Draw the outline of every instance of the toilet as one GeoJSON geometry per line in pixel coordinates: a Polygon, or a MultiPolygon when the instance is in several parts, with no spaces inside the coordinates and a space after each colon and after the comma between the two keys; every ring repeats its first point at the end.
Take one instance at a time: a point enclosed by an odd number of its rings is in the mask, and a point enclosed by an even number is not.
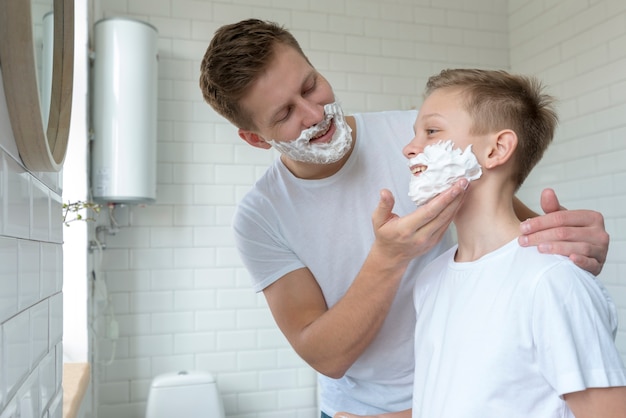
{"type": "Polygon", "coordinates": [[[197,371],[179,371],[181,372],[168,373],[157,376],[152,381],[148,397],[146,412],[146,418],[170,418],[174,417],[197,418],[225,418],[225,414],[222,401],[218,391],[217,384],[213,376],[209,373],[197,371]]]}

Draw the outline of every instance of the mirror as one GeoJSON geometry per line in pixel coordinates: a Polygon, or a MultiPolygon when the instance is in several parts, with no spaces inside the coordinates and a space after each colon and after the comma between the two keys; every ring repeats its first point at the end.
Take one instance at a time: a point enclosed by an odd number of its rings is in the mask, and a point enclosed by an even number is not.
{"type": "Polygon", "coordinates": [[[35,56],[36,46],[34,42],[32,13],[30,1],[18,0],[0,0],[0,65],[11,124],[19,153],[24,164],[30,171],[59,171],[62,167],[67,147],[71,113],[73,77],[74,27],[74,0],[54,0],[53,11],[52,72],[49,90],[50,101],[42,103],[38,78],[38,63],[35,56]]]}
{"type": "Polygon", "coordinates": [[[53,0],[31,0],[31,18],[32,20],[35,61],[37,69],[37,75],[42,116],[43,120],[43,126],[47,127],[49,114],[52,76],[53,43],[54,37],[53,31],[54,27],[53,0]]]}

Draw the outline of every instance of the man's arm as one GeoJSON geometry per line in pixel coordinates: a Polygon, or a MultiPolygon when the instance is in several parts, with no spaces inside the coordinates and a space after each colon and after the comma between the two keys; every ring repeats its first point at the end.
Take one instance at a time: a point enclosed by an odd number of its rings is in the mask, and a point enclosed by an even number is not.
{"type": "Polygon", "coordinates": [[[319,372],[333,378],[341,378],[378,334],[389,311],[406,268],[411,260],[431,249],[440,240],[447,229],[462,199],[466,182],[457,185],[407,216],[399,217],[393,213],[394,199],[388,190],[381,191],[381,200],[372,218],[376,238],[362,267],[345,294],[335,305],[328,309],[322,291],[310,270],[303,268],[290,272],[266,288],[263,292],[277,324],[295,350],[305,361],[319,372]]]}
{"type": "Polygon", "coordinates": [[[377,279],[375,270],[360,273],[346,295],[328,310],[323,294],[314,277],[308,269],[304,268],[289,273],[270,285],[263,291],[276,323],[297,353],[312,367],[319,372],[332,378],[340,378],[368,346],[375,337],[389,311],[404,269],[400,268],[380,273],[386,276],[384,281],[377,279]]]}
{"type": "Polygon", "coordinates": [[[622,386],[620,387],[598,388],[592,388],[582,391],[565,394],[564,398],[567,404],[577,418],[594,418],[598,417],[607,418],[626,418],[626,387],[622,386]]]}
{"type": "Polygon", "coordinates": [[[567,256],[577,265],[595,275],[601,272],[608,252],[609,240],[609,234],[605,231],[604,219],[601,213],[589,210],[567,210],[559,204],[557,197],[552,189],[546,189],[542,192],[541,205],[546,215],[538,216],[515,197],[514,206],[518,218],[522,221],[519,242],[522,246],[537,246],[540,252],[567,256]]]}

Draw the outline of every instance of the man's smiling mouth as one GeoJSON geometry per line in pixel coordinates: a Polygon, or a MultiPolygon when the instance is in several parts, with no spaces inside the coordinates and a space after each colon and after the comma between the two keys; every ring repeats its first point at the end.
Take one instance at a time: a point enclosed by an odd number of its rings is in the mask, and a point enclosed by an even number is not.
{"type": "Polygon", "coordinates": [[[327,124],[320,133],[311,138],[309,142],[312,142],[322,137],[328,133],[331,128],[333,124],[333,119],[330,119],[327,124]]]}

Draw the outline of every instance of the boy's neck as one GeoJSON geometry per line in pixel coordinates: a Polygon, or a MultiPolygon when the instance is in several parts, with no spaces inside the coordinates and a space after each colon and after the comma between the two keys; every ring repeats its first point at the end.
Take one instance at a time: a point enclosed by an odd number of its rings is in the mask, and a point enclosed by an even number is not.
{"type": "Polygon", "coordinates": [[[461,262],[474,261],[489,253],[494,251],[508,243],[519,235],[519,220],[516,216],[512,205],[513,190],[507,190],[487,184],[480,184],[480,186],[469,190],[465,199],[454,220],[457,232],[459,246],[454,261],[461,262]]]}

